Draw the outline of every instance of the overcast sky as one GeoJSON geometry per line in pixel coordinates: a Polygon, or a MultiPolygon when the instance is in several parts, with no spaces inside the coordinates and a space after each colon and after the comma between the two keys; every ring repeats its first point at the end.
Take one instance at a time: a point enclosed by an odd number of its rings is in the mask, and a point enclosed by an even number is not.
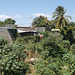
{"type": "Polygon", "coordinates": [[[71,16],[73,19],[69,21],[74,21],[75,23],[75,0],[0,0],[0,20],[3,21],[8,18],[12,18],[12,19],[16,20],[16,24],[18,25],[25,26],[30,26],[32,21],[33,21],[34,18],[40,16],[41,15],[47,17],[48,17],[49,20],[53,19],[52,18],[52,14],[58,6],[63,6],[65,10],[66,9],[67,9],[66,14],[71,16]]]}

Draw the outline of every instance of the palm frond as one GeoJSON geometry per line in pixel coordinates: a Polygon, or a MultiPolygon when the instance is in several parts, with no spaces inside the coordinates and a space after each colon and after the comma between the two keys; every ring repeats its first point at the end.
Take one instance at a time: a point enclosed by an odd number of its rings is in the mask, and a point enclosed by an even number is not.
{"type": "Polygon", "coordinates": [[[56,24],[56,28],[58,28],[60,23],[61,17],[61,15],[58,19],[57,23],[56,24]]]}
{"type": "Polygon", "coordinates": [[[60,17],[56,17],[52,22],[53,24],[57,22],[59,18],[60,17]]]}
{"type": "Polygon", "coordinates": [[[56,11],[54,12],[52,13],[54,14],[58,14],[58,12],[56,11]]]}
{"type": "Polygon", "coordinates": [[[69,18],[68,20],[65,16],[64,18],[69,25],[70,23],[69,18]]]}
{"type": "Polygon", "coordinates": [[[65,17],[67,17],[71,19],[72,19],[72,17],[68,15],[65,15],[65,17]]]}
{"type": "Polygon", "coordinates": [[[64,9],[63,14],[65,14],[66,10],[65,11],[64,9]]]}
{"type": "Polygon", "coordinates": [[[67,25],[66,24],[64,17],[62,21],[63,26],[67,25]]]}
{"type": "Polygon", "coordinates": [[[59,15],[53,15],[52,18],[54,18],[58,16],[59,15]]]}

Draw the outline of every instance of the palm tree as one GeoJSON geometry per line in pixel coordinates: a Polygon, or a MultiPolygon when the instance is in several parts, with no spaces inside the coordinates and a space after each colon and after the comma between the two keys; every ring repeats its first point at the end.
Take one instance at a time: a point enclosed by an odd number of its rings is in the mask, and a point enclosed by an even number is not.
{"type": "Polygon", "coordinates": [[[56,24],[56,28],[60,28],[64,26],[65,26],[65,25],[70,23],[69,19],[66,18],[68,18],[72,19],[72,17],[68,15],[64,15],[66,11],[67,10],[63,10],[65,9],[61,6],[58,6],[53,14],[52,18],[54,18],[53,23],[56,24]]]}

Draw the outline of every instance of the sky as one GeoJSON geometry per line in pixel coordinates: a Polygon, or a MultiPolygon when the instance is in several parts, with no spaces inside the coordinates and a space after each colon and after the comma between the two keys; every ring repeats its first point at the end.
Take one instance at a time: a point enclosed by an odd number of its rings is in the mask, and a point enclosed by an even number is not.
{"type": "Polygon", "coordinates": [[[75,0],[0,0],[0,21],[3,21],[8,18],[11,18],[15,20],[17,25],[20,26],[24,26],[28,27],[31,26],[31,22],[32,23],[34,18],[39,17],[41,15],[46,17],[50,20],[52,20],[52,17],[53,13],[58,6],[63,6],[66,11],[67,9],[66,14],[71,16],[72,18],[72,20],[69,20],[75,22],[75,0]]]}

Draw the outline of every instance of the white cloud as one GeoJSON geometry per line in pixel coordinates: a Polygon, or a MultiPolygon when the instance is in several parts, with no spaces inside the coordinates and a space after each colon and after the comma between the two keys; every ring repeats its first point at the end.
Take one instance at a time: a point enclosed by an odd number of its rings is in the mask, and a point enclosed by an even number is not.
{"type": "Polygon", "coordinates": [[[0,20],[4,21],[5,19],[10,18],[14,19],[17,18],[21,18],[23,16],[18,15],[12,16],[4,15],[0,15],[0,20]]]}
{"type": "Polygon", "coordinates": [[[41,16],[49,17],[47,18],[52,18],[52,15],[47,14],[43,13],[37,13],[32,15],[39,17],[38,16],[42,15],[41,16]]]}
{"type": "Polygon", "coordinates": [[[75,15],[72,15],[73,18],[75,15]]]}
{"type": "Polygon", "coordinates": [[[15,16],[13,17],[15,18],[21,18],[23,16],[17,15],[15,16]]]}
{"type": "Polygon", "coordinates": [[[2,15],[0,15],[0,20],[3,20],[8,18],[12,18],[12,16],[2,15]]]}

